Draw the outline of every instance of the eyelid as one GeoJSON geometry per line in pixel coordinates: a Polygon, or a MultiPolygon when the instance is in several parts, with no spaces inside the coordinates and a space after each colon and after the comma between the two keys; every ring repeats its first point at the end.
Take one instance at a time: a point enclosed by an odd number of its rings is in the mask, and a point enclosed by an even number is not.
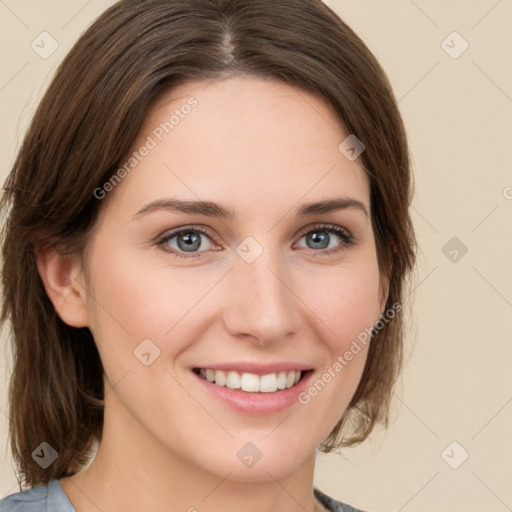
{"type": "Polygon", "coordinates": [[[302,229],[298,232],[296,236],[302,237],[312,231],[319,230],[324,229],[322,230],[327,230],[331,229],[347,236],[347,238],[354,238],[352,234],[349,230],[344,227],[335,224],[323,223],[316,223],[314,224],[302,229]]]}
{"type": "MultiPolygon", "coordinates": [[[[163,246],[172,238],[182,233],[189,231],[195,231],[203,234],[211,240],[214,245],[221,245],[216,240],[216,236],[212,234],[210,229],[204,226],[192,224],[169,230],[158,237],[157,238],[156,246],[163,246]]],[[[186,258],[198,258],[210,251],[200,251],[188,254],[184,251],[177,251],[169,248],[167,249],[163,248],[164,251],[170,253],[179,257],[182,256],[186,258]]]]}
{"type": "MultiPolygon", "coordinates": [[[[316,251],[312,249],[308,249],[312,252],[327,255],[341,251],[347,247],[355,244],[355,237],[349,230],[344,227],[333,224],[323,223],[317,223],[301,229],[295,236],[300,239],[311,232],[323,230],[334,234],[340,238],[342,242],[340,246],[316,251]]],[[[195,231],[203,234],[207,237],[216,245],[221,245],[217,241],[215,236],[208,227],[200,225],[194,225],[193,224],[173,229],[163,234],[157,238],[157,246],[163,246],[172,238],[182,233],[189,231],[195,231]]],[[[164,248],[163,250],[179,257],[192,258],[198,258],[210,252],[209,250],[187,253],[184,251],[178,251],[164,248]]]]}
{"type": "Polygon", "coordinates": [[[346,228],[338,225],[325,223],[317,223],[301,230],[297,236],[299,236],[299,240],[307,234],[317,231],[324,231],[332,234],[334,233],[337,237],[341,239],[341,244],[337,246],[316,251],[312,249],[304,248],[314,255],[326,256],[326,257],[340,253],[352,246],[356,245],[356,237],[346,228]]]}

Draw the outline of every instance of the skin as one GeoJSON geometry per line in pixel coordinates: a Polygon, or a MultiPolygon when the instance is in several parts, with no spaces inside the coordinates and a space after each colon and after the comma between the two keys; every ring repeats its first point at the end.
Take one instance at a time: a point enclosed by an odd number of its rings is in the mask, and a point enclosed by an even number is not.
{"type": "Polygon", "coordinates": [[[72,477],[60,480],[63,489],[77,511],[214,511],[281,512],[322,510],[312,494],[316,448],[338,422],[356,389],[364,368],[368,347],[364,347],[309,404],[298,403],[279,413],[259,416],[245,415],[212,398],[197,382],[188,367],[233,360],[309,362],[318,377],[344,353],[359,333],[372,326],[383,312],[388,289],[386,280],[380,277],[370,217],[354,207],[301,218],[294,211],[303,203],[348,196],[362,202],[370,214],[369,180],[357,161],[349,161],[337,148],[349,134],[323,99],[280,82],[245,76],[211,83],[190,82],[175,89],[149,112],[133,150],[140,148],[154,129],[193,96],[199,104],[110,192],[87,250],[88,283],[78,258],[64,258],[53,252],[39,254],[38,267],[49,296],[61,318],[70,325],[91,329],[105,369],[105,417],[103,439],[93,463],[72,477]],[[211,200],[235,211],[234,220],[160,210],[133,220],[133,216],[150,201],[171,196],[183,200],[211,200]],[[201,235],[200,258],[188,257],[177,237],[167,241],[167,249],[186,255],[179,258],[157,244],[169,230],[192,225],[205,227],[210,235],[201,235]],[[351,232],[356,243],[347,247],[339,236],[318,229],[338,251],[329,255],[305,236],[317,224],[331,224],[351,232]],[[147,337],[158,346],[161,355],[146,367],[132,353],[147,337]],[[264,250],[254,262],[248,264],[235,250],[247,236],[252,236],[264,250]],[[249,469],[235,455],[249,441],[263,453],[261,459],[249,469]]]}

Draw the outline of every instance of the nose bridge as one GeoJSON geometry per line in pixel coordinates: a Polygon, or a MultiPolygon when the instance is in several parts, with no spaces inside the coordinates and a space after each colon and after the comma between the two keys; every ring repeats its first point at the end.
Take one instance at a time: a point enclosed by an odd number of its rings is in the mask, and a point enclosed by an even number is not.
{"type": "Polygon", "coordinates": [[[292,292],[293,285],[288,267],[281,251],[275,248],[268,249],[251,237],[247,237],[237,248],[237,254],[234,260],[234,267],[229,282],[229,305],[226,311],[226,321],[228,329],[235,335],[247,334],[257,338],[262,342],[274,341],[296,331],[298,327],[299,315],[296,298],[292,292]]]}

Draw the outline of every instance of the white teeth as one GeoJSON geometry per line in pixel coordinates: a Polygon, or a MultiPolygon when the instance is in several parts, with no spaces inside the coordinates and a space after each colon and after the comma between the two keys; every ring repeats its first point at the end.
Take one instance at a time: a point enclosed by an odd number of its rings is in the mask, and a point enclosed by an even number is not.
{"type": "Polygon", "coordinates": [[[225,372],[221,370],[200,369],[199,374],[202,378],[221,386],[225,386],[231,389],[240,389],[246,392],[264,392],[269,393],[292,387],[300,380],[301,375],[301,371],[280,372],[279,374],[273,373],[260,376],[255,374],[245,372],[241,375],[235,371],[229,371],[225,372]]]}
{"type": "Polygon", "coordinates": [[[275,373],[273,374],[268,374],[260,377],[260,392],[273,392],[277,391],[277,377],[275,373]]]}
{"type": "Polygon", "coordinates": [[[284,372],[280,372],[277,377],[277,388],[280,389],[286,389],[287,380],[286,376],[286,372],[282,371],[284,372]]]}
{"type": "Polygon", "coordinates": [[[222,371],[218,370],[216,371],[215,372],[215,383],[216,383],[220,386],[225,386],[226,382],[226,374],[222,371]]]}
{"type": "Polygon", "coordinates": [[[257,375],[248,373],[243,373],[241,378],[237,372],[236,372],[240,381],[240,386],[243,391],[252,392],[260,392],[260,379],[257,375]]]}
{"type": "MultiPolygon", "coordinates": [[[[237,372],[231,371],[227,372],[226,385],[229,388],[234,389],[238,389],[241,387],[240,378],[237,372]]],[[[219,386],[220,384],[221,380],[220,382],[219,380],[219,386]]]]}

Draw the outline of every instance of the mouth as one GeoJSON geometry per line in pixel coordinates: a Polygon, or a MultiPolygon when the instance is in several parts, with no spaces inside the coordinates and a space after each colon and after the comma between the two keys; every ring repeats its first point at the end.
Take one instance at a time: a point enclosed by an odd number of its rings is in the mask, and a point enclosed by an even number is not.
{"type": "Polygon", "coordinates": [[[193,372],[201,378],[219,387],[223,387],[240,392],[257,394],[270,393],[277,393],[294,387],[311,373],[314,369],[284,371],[262,375],[248,372],[240,372],[233,370],[216,370],[205,368],[193,368],[193,372]]]}

